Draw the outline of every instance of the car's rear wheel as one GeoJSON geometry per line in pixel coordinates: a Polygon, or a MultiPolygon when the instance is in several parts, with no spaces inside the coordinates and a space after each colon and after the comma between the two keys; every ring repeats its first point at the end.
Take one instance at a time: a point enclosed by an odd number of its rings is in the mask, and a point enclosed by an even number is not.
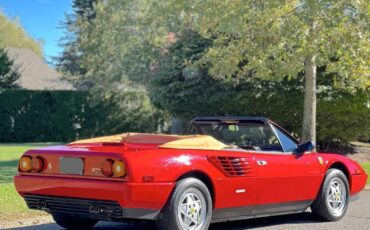
{"type": "Polygon", "coordinates": [[[324,220],[329,221],[337,221],[344,217],[348,207],[349,195],[349,188],[348,181],[344,173],[337,169],[329,169],[326,174],[325,180],[315,201],[311,206],[312,211],[315,215],[324,220]]]}
{"type": "Polygon", "coordinates": [[[177,182],[176,187],[168,201],[159,216],[157,223],[158,229],[163,230],[205,230],[209,227],[212,215],[212,201],[210,193],[206,185],[200,180],[193,178],[187,178],[177,182]]]}
{"type": "Polygon", "coordinates": [[[64,228],[69,229],[89,229],[93,227],[93,226],[97,224],[98,220],[77,217],[60,213],[52,213],[53,218],[57,224],[64,228]]]}

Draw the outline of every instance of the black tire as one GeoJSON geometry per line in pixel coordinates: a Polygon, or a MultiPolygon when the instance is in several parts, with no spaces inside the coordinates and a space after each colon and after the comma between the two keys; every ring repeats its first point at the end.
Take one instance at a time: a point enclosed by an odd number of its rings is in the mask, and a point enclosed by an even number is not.
{"type": "Polygon", "coordinates": [[[62,227],[66,229],[90,229],[99,222],[98,221],[98,220],[77,217],[60,213],[52,213],[53,218],[56,223],[62,227]]]}
{"type": "MultiPolygon", "coordinates": [[[[311,206],[311,209],[314,215],[323,220],[328,221],[337,221],[343,218],[348,208],[349,194],[349,186],[347,178],[343,172],[337,169],[329,169],[326,174],[325,179],[321,187],[317,197],[311,206]],[[342,208],[338,208],[338,212],[336,212],[331,209],[331,205],[328,200],[330,197],[328,193],[331,185],[336,182],[342,184],[344,188],[346,195],[344,199],[342,208]]],[[[331,195],[334,196],[336,195],[331,195]]]]}
{"type": "MultiPolygon", "coordinates": [[[[195,199],[196,197],[200,198],[198,202],[204,202],[206,206],[205,208],[198,209],[198,214],[200,209],[204,213],[199,215],[204,220],[200,221],[199,225],[195,230],[204,230],[208,229],[211,221],[212,215],[212,199],[209,191],[206,185],[201,181],[197,179],[193,178],[185,178],[176,183],[176,187],[169,198],[165,206],[162,210],[157,220],[157,230],[184,230],[188,228],[182,226],[180,218],[185,218],[183,214],[178,215],[180,202],[184,201],[189,198],[184,197],[195,195],[195,199]]],[[[192,208],[189,211],[187,207],[185,212],[189,212],[189,216],[197,215],[197,211],[192,208]]],[[[186,206],[188,205],[183,203],[181,205],[186,206]]]]}

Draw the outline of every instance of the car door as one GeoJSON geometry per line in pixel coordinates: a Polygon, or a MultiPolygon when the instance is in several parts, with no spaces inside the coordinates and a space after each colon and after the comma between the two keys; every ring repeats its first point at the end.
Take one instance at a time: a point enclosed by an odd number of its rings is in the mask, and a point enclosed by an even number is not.
{"type": "Polygon", "coordinates": [[[278,143],[274,143],[281,146],[280,151],[277,147],[272,151],[268,148],[264,151],[259,151],[254,154],[257,169],[258,185],[258,204],[264,204],[280,203],[282,204],[295,201],[303,201],[312,199],[316,194],[315,192],[320,179],[320,166],[315,154],[302,154],[298,155],[293,153],[293,150],[297,148],[297,143],[283,131],[277,127],[270,124],[269,126],[273,132],[271,132],[271,139],[275,139],[278,143]]]}
{"type": "Polygon", "coordinates": [[[268,152],[260,151],[254,153],[255,159],[255,163],[257,170],[258,200],[258,204],[263,205],[263,204],[280,203],[289,200],[289,194],[286,193],[286,185],[289,184],[287,178],[287,170],[284,163],[288,160],[288,156],[281,152],[268,152]]]}
{"type": "Polygon", "coordinates": [[[284,164],[286,169],[286,191],[290,196],[290,200],[314,200],[320,187],[322,181],[321,166],[322,162],[317,154],[312,152],[294,153],[294,151],[297,147],[296,143],[292,139],[285,131],[274,125],[271,126],[274,130],[281,143],[286,155],[284,164]]]}

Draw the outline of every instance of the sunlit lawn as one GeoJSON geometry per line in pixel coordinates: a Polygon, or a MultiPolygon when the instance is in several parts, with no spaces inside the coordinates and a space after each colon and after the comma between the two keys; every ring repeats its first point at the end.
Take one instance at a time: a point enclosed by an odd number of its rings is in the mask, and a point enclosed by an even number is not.
{"type": "Polygon", "coordinates": [[[361,164],[364,168],[368,175],[368,177],[367,184],[370,185],[370,162],[365,162],[367,163],[363,163],[361,164]]]}

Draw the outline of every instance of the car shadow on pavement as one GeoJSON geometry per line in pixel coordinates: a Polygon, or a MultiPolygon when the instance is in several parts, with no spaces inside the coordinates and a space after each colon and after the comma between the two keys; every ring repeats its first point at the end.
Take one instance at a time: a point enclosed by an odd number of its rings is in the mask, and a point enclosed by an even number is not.
{"type": "MultiPolygon", "coordinates": [[[[260,218],[236,221],[217,223],[211,224],[209,230],[216,230],[231,229],[236,230],[255,229],[272,226],[284,224],[292,224],[290,223],[298,224],[313,223],[318,222],[310,211],[302,213],[287,215],[260,218]]],[[[131,223],[129,224],[119,223],[101,222],[93,229],[98,230],[117,229],[124,230],[156,230],[155,224],[151,222],[131,223]]],[[[45,225],[30,226],[28,227],[12,228],[12,230],[56,230],[63,229],[55,224],[43,224],[45,225]]]]}
{"type": "Polygon", "coordinates": [[[215,223],[211,225],[210,230],[214,230],[231,229],[235,230],[254,229],[266,227],[271,226],[275,226],[283,224],[299,224],[312,223],[319,222],[311,212],[304,212],[301,213],[286,215],[267,217],[250,219],[237,221],[225,222],[215,223]]]}
{"type": "MultiPolygon", "coordinates": [[[[122,223],[114,222],[116,223],[110,222],[98,222],[100,223],[93,228],[95,230],[121,229],[119,230],[154,230],[156,229],[155,224],[150,222],[134,223],[122,223]]],[[[21,227],[13,228],[6,228],[9,230],[59,230],[63,229],[63,228],[54,223],[48,223],[50,224],[45,224],[30,226],[21,227]]]]}

